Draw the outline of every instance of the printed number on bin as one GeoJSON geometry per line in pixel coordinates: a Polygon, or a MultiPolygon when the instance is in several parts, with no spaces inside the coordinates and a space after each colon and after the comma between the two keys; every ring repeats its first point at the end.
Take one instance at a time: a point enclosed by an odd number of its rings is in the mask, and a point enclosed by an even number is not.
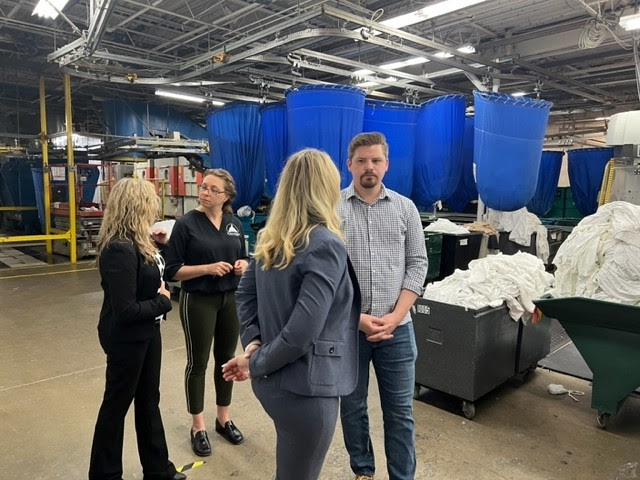
{"type": "Polygon", "coordinates": [[[420,314],[430,315],[430,307],[426,305],[417,305],[417,312],[420,314]]]}

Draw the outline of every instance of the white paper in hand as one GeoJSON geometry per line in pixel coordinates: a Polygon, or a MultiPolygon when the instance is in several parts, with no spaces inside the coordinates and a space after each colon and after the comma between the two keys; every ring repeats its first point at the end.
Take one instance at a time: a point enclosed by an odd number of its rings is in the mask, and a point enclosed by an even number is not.
{"type": "Polygon", "coordinates": [[[152,225],[150,229],[151,233],[157,229],[161,229],[165,231],[167,236],[167,240],[170,238],[173,227],[175,224],[175,220],[173,219],[169,219],[171,220],[166,220],[157,222],[152,225]]]}

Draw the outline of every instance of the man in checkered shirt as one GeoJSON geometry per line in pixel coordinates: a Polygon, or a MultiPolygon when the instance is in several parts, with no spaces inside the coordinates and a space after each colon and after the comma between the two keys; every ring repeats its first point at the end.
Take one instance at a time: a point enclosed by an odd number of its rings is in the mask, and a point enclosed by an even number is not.
{"type": "Polygon", "coordinates": [[[367,401],[369,378],[369,363],[373,362],[378,384],[384,423],[384,434],[389,480],[414,480],[416,463],[413,414],[412,410],[415,381],[415,364],[417,353],[414,332],[409,311],[417,296],[421,294],[426,276],[428,264],[423,230],[417,209],[411,200],[384,187],[382,180],[389,167],[388,148],[384,135],[376,132],[358,134],[349,145],[348,167],[353,177],[351,185],[342,191],[339,212],[350,258],[355,269],[362,294],[362,311],[360,323],[358,384],[353,394],[341,398],[341,418],[345,443],[350,456],[350,463],[357,480],[373,479],[375,468],[373,449],[369,432],[367,401]]]}

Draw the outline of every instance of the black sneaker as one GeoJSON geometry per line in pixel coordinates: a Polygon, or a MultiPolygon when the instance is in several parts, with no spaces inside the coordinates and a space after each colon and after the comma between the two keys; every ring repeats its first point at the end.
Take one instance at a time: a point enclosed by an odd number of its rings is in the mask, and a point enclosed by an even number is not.
{"type": "Polygon", "coordinates": [[[215,426],[215,431],[222,436],[228,441],[233,444],[236,445],[243,443],[244,439],[243,435],[240,431],[231,420],[227,421],[223,427],[220,423],[216,417],[215,426]]]}
{"type": "Polygon", "coordinates": [[[212,452],[211,445],[206,430],[199,431],[194,434],[192,429],[190,434],[192,450],[195,454],[202,457],[210,456],[212,452]]]}

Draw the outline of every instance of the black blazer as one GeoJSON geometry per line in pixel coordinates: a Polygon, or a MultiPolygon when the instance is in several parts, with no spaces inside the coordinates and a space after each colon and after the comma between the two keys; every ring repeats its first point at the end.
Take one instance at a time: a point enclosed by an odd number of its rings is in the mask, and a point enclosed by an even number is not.
{"type": "Polygon", "coordinates": [[[171,301],[166,297],[158,293],[161,283],[160,271],[156,263],[148,264],[132,241],[118,240],[108,244],[100,254],[99,268],[104,296],[98,327],[101,343],[123,342],[142,341],[152,338],[158,317],[172,309],[171,301]]]}

